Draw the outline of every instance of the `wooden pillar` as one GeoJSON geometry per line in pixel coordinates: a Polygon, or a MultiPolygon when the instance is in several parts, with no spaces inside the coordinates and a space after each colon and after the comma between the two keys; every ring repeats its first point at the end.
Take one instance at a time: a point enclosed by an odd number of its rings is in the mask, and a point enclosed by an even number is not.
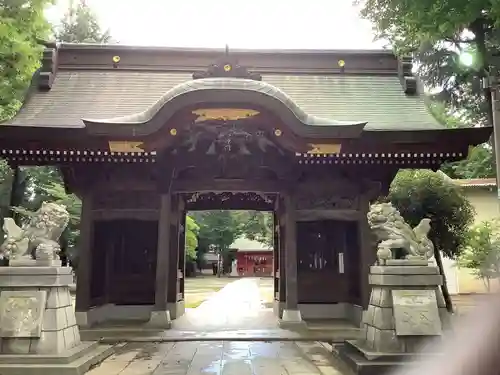
{"type": "Polygon", "coordinates": [[[360,259],[359,266],[360,268],[359,277],[361,300],[361,305],[363,309],[367,309],[370,297],[369,272],[371,264],[372,266],[376,259],[376,253],[373,247],[371,230],[368,223],[367,216],[369,208],[369,203],[368,199],[362,199],[360,203],[360,215],[358,221],[359,245],[360,259]]]}
{"type": "Polygon", "coordinates": [[[285,247],[286,227],[283,213],[280,208],[280,212],[278,216],[278,255],[279,283],[279,299],[283,304],[286,299],[286,255],[285,247]]]}
{"type": "Polygon", "coordinates": [[[285,295],[286,293],[285,310],[298,310],[298,291],[297,262],[297,227],[295,207],[292,196],[286,193],[283,200],[284,202],[285,238],[284,239],[285,243],[286,261],[286,288],[285,295]]]}
{"type": "Polygon", "coordinates": [[[186,211],[184,206],[184,202],[181,200],[179,203],[180,218],[179,219],[180,223],[179,227],[178,242],[179,260],[178,264],[179,278],[180,278],[179,283],[180,283],[179,292],[182,295],[177,299],[181,298],[184,302],[185,286],[185,280],[186,258],[185,247],[186,225],[186,211]]]}
{"type": "Polygon", "coordinates": [[[158,235],[157,256],[156,273],[155,296],[155,300],[154,311],[167,311],[167,297],[169,269],[170,233],[171,207],[171,193],[166,193],[161,195],[160,214],[158,224],[158,235]]]}
{"type": "Polygon", "coordinates": [[[273,273],[274,277],[273,278],[274,300],[279,301],[279,282],[280,278],[279,249],[280,249],[279,242],[279,225],[278,216],[275,209],[273,213],[273,273]]]}
{"type": "Polygon", "coordinates": [[[92,214],[93,198],[92,194],[88,193],[81,196],[82,206],[80,228],[80,232],[79,255],[77,271],[76,303],[75,310],[76,310],[77,322],[80,326],[88,326],[91,322],[88,321],[87,313],[91,306],[91,297],[90,293],[91,289],[91,274],[93,238],[93,221],[92,214]]]}
{"type": "Polygon", "coordinates": [[[181,291],[181,283],[182,279],[180,273],[179,267],[181,250],[180,249],[181,244],[180,237],[182,218],[184,212],[183,203],[179,194],[172,195],[172,215],[170,221],[169,269],[169,279],[168,292],[167,290],[169,308],[172,319],[180,317],[184,312],[184,306],[181,291]]]}

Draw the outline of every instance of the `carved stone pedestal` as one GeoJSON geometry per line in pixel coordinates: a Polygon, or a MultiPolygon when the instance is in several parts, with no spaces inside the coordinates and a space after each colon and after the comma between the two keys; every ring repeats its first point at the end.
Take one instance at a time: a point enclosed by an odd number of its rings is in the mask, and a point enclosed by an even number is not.
{"type": "Polygon", "coordinates": [[[439,287],[442,283],[442,278],[437,267],[428,265],[428,261],[412,260],[388,260],[386,266],[371,266],[369,278],[372,289],[368,309],[364,312],[363,321],[364,338],[360,340],[350,341],[335,347],[335,351],[357,374],[368,375],[375,375],[384,374],[399,365],[412,358],[437,354],[425,353],[424,345],[432,339],[439,340],[446,329],[450,328],[450,317],[445,307],[445,303],[439,287]]]}
{"type": "Polygon", "coordinates": [[[50,375],[67,374],[82,374],[91,366],[99,362],[111,354],[112,347],[99,345],[95,342],[81,342],[69,288],[73,280],[71,268],[64,267],[0,267],[0,375],[40,373],[40,367],[50,375]]]}

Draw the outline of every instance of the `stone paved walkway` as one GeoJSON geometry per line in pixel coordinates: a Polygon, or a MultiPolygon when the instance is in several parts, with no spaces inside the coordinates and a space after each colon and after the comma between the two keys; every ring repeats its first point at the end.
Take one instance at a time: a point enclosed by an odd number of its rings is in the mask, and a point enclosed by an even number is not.
{"type": "Polygon", "coordinates": [[[187,310],[183,316],[173,321],[173,329],[184,331],[201,331],[206,332],[260,329],[270,329],[277,328],[278,322],[271,308],[266,307],[263,302],[263,297],[260,290],[258,278],[243,278],[230,283],[196,308],[187,310]]]}
{"type": "Polygon", "coordinates": [[[146,344],[130,343],[119,348],[115,354],[107,359],[99,366],[89,371],[86,375],[195,375],[199,374],[208,375],[293,375],[297,374],[324,375],[346,375],[333,360],[331,354],[323,345],[317,342],[305,343],[283,342],[180,342],[178,343],[150,343],[146,344]]]}

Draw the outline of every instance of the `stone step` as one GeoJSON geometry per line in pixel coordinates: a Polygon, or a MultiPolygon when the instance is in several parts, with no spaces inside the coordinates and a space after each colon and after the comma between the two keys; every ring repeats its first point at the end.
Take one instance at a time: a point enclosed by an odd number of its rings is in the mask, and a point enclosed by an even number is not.
{"type": "Polygon", "coordinates": [[[332,353],[335,358],[345,363],[350,370],[355,374],[360,375],[386,375],[392,372],[396,368],[406,365],[409,362],[397,362],[375,361],[371,361],[365,358],[360,352],[345,344],[336,344],[332,346],[332,353]]]}
{"type": "Polygon", "coordinates": [[[70,363],[96,349],[99,345],[99,343],[95,341],[83,342],[79,345],[61,354],[24,354],[20,355],[10,354],[4,354],[0,355],[0,365],[9,364],[65,364],[70,363]]]}
{"type": "MultiPolygon", "coordinates": [[[[70,363],[49,363],[45,362],[46,359],[39,362],[27,363],[18,363],[0,364],[0,374],[5,375],[83,375],[92,367],[100,363],[114,352],[114,347],[111,345],[97,345],[80,357],[74,360],[70,363]]],[[[39,357],[39,355],[33,355],[34,358],[39,357]]]]}

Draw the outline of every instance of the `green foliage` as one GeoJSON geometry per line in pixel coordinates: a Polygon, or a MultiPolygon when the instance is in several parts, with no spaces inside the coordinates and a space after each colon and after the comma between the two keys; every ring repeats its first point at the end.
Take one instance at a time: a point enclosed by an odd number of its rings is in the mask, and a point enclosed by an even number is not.
{"type": "MultiPolygon", "coordinates": [[[[500,9],[498,1],[480,0],[433,0],[419,1],[397,0],[363,0],[362,16],[372,21],[376,33],[376,37],[386,39],[400,55],[413,55],[418,64],[417,73],[427,88],[434,89],[431,98],[430,111],[438,121],[449,127],[485,125],[490,123],[489,115],[491,107],[488,96],[482,88],[481,79],[486,75],[491,55],[499,50],[500,42],[500,9]],[[462,56],[470,56],[469,64],[464,64],[462,56]]],[[[480,146],[473,150],[466,161],[444,166],[443,171],[455,178],[483,178],[495,176],[494,158],[490,147],[480,146]]]]}
{"type": "Polygon", "coordinates": [[[49,0],[0,0],[0,117],[0,121],[10,118],[18,111],[33,74],[38,67],[43,47],[39,45],[38,40],[46,38],[50,31],[50,25],[44,17],[43,12],[46,6],[53,2],[49,0]]]}
{"type": "Polygon", "coordinates": [[[472,148],[467,159],[453,163],[448,163],[442,166],[441,170],[453,179],[463,179],[486,178],[494,178],[496,174],[494,157],[491,146],[487,145],[482,145],[472,148]]]}
{"type": "Polygon", "coordinates": [[[272,246],[274,241],[273,230],[273,216],[272,212],[250,211],[236,211],[234,214],[238,222],[240,223],[242,235],[251,240],[255,240],[267,245],[272,246]]]}
{"type": "Polygon", "coordinates": [[[467,239],[468,228],[472,224],[475,211],[459,187],[444,179],[440,174],[427,170],[405,170],[399,172],[391,185],[388,200],[398,209],[405,220],[414,228],[423,218],[431,218],[431,231],[429,235],[435,246],[436,250],[442,252],[449,257],[454,257],[460,254],[467,239]]]}
{"type": "Polygon", "coordinates": [[[110,30],[102,31],[96,15],[91,8],[84,3],[78,3],[76,6],[71,4],[65,17],[61,20],[61,24],[55,31],[57,41],[72,43],[109,43],[111,40],[110,30]]]}
{"type": "Polygon", "coordinates": [[[198,248],[198,236],[200,228],[199,226],[191,216],[187,216],[186,219],[185,249],[186,253],[186,261],[190,261],[192,262],[196,261],[197,256],[196,251],[197,246],[198,248]]]}
{"type": "Polygon", "coordinates": [[[227,252],[234,241],[237,238],[242,234],[242,228],[241,223],[238,219],[237,215],[234,215],[232,211],[222,210],[214,210],[210,211],[193,212],[191,214],[200,228],[199,233],[200,246],[207,248],[210,246],[214,246],[216,250],[222,253],[227,252]]]}
{"type": "MultiPolygon", "coordinates": [[[[9,215],[11,188],[13,176],[12,170],[8,165],[6,161],[0,159],[0,223],[3,223],[3,219],[9,215]]],[[[0,225],[0,237],[2,240],[4,235],[2,227],[0,225]]]]}
{"type": "Polygon", "coordinates": [[[469,231],[465,249],[459,258],[459,265],[471,269],[476,276],[484,280],[489,290],[491,279],[496,279],[500,277],[500,220],[492,220],[483,222],[475,226],[469,231]]]}
{"type": "Polygon", "coordinates": [[[420,1],[398,0],[367,0],[357,2],[363,4],[362,16],[372,21],[374,25],[377,37],[389,40],[397,50],[404,53],[413,52],[420,49],[422,45],[430,43],[434,44],[444,40],[455,41],[461,40],[464,29],[477,30],[479,21],[487,29],[498,25],[500,12],[497,1],[483,0],[430,0],[420,1]]]}

